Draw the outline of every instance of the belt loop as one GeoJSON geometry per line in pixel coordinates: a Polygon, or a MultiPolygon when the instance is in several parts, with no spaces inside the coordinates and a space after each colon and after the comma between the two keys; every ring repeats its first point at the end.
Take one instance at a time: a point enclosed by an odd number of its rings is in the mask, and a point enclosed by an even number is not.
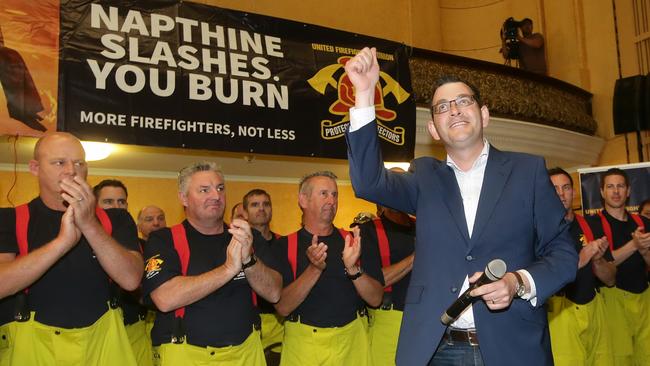
{"type": "Polygon", "coordinates": [[[368,311],[366,307],[365,306],[357,310],[357,314],[361,317],[365,317],[368,316],[368,311]]]}
{"type": "Polygon", "coordinates": [[[384,292],[382,302],[381,309],[384,310],[391,310],[393,307],[392,297],[392,293],[390,292],[384,292]]]}
{"type": "Polygon", "coordinates": [[[448,328],[446,328],[444,333],[443,336],[443,341],[449,346],[453,346],[454,344],[454,342],[451,335],[451,330],[448,326],[448,328]]]}
{"type": "Polygon", "coordinates": [[[109,305],[111,309],[115,309],[119,307],[121,303],[122,290],[121,290],[115,282],[111,282],[110,285],[109,289],[110,293],[109,305]]]}
{"type": "Polygon", "coordinates": [[[15,307],[14,320],[18,322],[27,322],[31,316],[29,308],[27,302],[27,295],[23,291],[15,295],[15,307]]]}
{"type": "Polygon", "coordinates": [[[181,344],[185,342],[186,334],[186,330],[185,330],[183,318],[179,317],[174,317],[173,321],[172,330],[172,334],[171,343],[176,344],[181,344]]]}

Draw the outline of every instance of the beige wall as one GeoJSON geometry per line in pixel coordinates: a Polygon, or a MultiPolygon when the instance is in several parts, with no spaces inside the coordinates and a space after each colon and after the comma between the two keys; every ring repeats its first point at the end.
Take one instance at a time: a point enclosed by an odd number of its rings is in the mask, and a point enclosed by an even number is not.
{"type": "MultiPolygon", "coordinates": [[[[177,188],[176,179],[149,178],[110,176],[98,176],[90,175],[88,181],[92,186],[104,179],[119,179],[126,185],[129,192],[129,211],[135,220],[139,209],[146,205],[154,204],[160,207],[165,211],[168,225],[172,225],[181,221],[184,217],[183,210],[177,198],[177,188]]],[[[297,184],[273,183],[257,183],[229,181],[226,175],[226,220],[230,222],[230,214],[232,206],[241,200],[244,194],[254,188],[261,188],[267,191],[272,197],[274,217],[271,227],[273,231],[282,234],[287,234],[299,228],[301,213],[297,203],[297,184]]],[[[8,198],[7,194],[14,181],[14,176],[13,172],[0,171],[0,207],[8,207],[12,205],[7,198],[15,205],[25,203],[36,197],[38,190],[38,183],[35,177],[26,172],[18,172],[15,186],[8,198]]],[[[343,227],[347,228],[356,214],[362,211],[371,212],[376,212],[374,204],[355,198],[350,185],[341,184],[339,188],[339,210],[334,224],[338,227],[343,227]]]]}
{"type": "MultiPolygon", "coordinates": [[[[411,0],[366,0],[360,1],[338,0],[321,1],[307,0],[289,0],[267,1],[243,0],[194,0],[193,2],[202,3],[237,10],[244,11],[323,26],[331,28],[403,42],[411,44],[411,0]]],[[[426,3],[426,0],[421,0],[420,3],[426,3]]]]}
{"type": "MultiPolygon", "coordinates": [[[[577,15],[575,19],[576,30],[581,33],[577,44],[580,54],[576,53],[580,58],[573,70],[582,81],[579,85],[593,93],[593,115],[598,124],[597,135],[606,140],[598,165],[613,165],[639,162],[636,134],[627,134],[627,143],[624,135],[614,135],[613,120],[613,109],[614,85],[619,76],[619,61],[620,63],[620,76],[625,77],[640,74],[634,47],[634,18],[631,0],[615,0],[616,15],[611,1],[600,0],[594,1],[574,0],[574,11],[577,15]],[[615,22],[618,33],[618,40],[615,32],[615,22]]],[[[642,132],[642,143],[649,141],[647,132],[642,132]]],[[[568,76],[562,80],[571,81],[568,76]]]]}

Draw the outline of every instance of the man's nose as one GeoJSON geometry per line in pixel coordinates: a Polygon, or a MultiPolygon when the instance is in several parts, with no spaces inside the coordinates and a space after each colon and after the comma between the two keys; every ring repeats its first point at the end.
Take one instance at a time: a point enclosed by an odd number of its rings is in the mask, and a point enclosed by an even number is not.
{"type": "Polygon", "coordinates": [[[449,105],[450,111],[450,115],[456,115],[460,113],[460,108],[456,105],[456,101],[454,100],[453,100],[449,102],[451,104],[449,105]]]}
{"type": "Polygon", "coordinates": [[[210,191],[210,198],[212,199],[219,200],[219,202],[222,198],[223,194],[224,193],[216,189],[210,191]]]}
{"type": "Polygon", "coordinates": [[[67,175],[74,176],[72,177],[76,176],[76,172],[74,162],[70,161],[64,163],[64,173],[67,175]]]}

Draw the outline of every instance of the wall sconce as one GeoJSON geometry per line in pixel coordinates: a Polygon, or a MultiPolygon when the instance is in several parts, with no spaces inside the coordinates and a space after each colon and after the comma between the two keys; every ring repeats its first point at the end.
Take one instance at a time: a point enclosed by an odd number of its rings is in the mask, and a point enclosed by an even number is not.
{"type": "Polygon", "coordinates": [[[410,164],[409,162],[384,162],[384,165],[386,169],[390,169],[395,167],[400,168],[405,171],[408,171],[410,164]]]}
{"type": "Polygon", "coordinates": [[[96,161],[106,159],[113,152],[115,148],[113,144],[99,142],[83,141],[81,143],[85,151],[86,155],[86,161],[96,161]]]}

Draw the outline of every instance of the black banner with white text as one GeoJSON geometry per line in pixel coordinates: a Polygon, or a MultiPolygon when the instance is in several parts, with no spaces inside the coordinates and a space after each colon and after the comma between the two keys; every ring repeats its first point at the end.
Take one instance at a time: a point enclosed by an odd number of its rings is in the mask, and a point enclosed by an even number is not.
{"type": "Polygon", "coordinates": [[[381,74],[375,97],[379,134],[386,160],[407,161],[413,158],[415,139],[415,105],[413,101],[406,46],[393,42],[286,20],[180,1],[71,1],[61,2],[58,130],[70,131],[82,139],[117,143],[285,155],[346,158],[344,133],[349,123],[348,109],[354,105],[353,88],[343,69],[344,63],[365,46],[377,46],[381,74]]]}

